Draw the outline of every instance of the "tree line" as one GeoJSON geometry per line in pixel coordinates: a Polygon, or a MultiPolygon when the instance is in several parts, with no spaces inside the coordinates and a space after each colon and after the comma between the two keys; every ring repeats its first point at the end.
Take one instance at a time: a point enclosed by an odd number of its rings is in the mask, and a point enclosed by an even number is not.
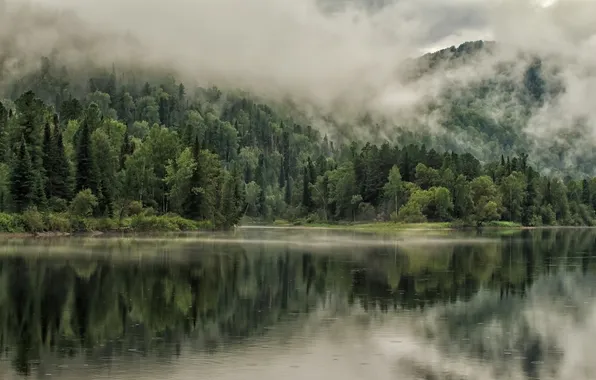
{"type": "MultiPolygon", "coordinates": [[[[0,212],[0,224],[10,224],[8,213],[29,215],[25,223],[31,228],[44,229],[37,213],[54,215],[45,228],[66,223],[59,215],[110,220],[112,228],[134,215],[180,217],[190,221],[202,221],[212,226],[228,228],[245,216],[270,222],[276,219],[317,222],[362,221],[435,222],[456,222],[466,225],[482,225],[496,221],[507,221],[531,226],[550,225],[593,225],[596,218],[596,182],[594,178],[577,179],[544,176],[531,166],[529,155],[502,156],[494,162],[482,162],[470,153],[458,153],[400,141],[388,141],[380,145],[327,138],[314,127],[302,125],[282,111],[276,110],[241,93],[224,93],[216,88],[198,88],[190,91],[170,77],[139,83],[136,75],[106,71],[89,78],[85,87],[71,83],[65,69],[55,68],[50,60],[43,60],[40,71],[16,83],[12,91],[15,99],[0,103],[0,212]]],[[[177,226],[189,226],[178,219],[177,226]]]]}

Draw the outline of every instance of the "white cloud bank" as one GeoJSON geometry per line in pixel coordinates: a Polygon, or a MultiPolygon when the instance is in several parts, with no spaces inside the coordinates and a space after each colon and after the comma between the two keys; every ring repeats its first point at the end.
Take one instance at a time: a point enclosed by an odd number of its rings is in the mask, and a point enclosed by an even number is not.
{"type": "MultiPolygon", "coordinates": [[[[588,142],[593,143],[596,139],[596,109],[592,103],[596,89],[596,23],[592,21],[596,11],[596,0],[564,0],[543,2],[536,0],[369,0],[376,7],[362,8],[364,1],[318,0],[37,0],[3,0],[7,3],[0,11],[0,42],[3,47],[0,64],[5,77],[37,64],[39,56],[58,49],[62,56],[75,61],[109,65],[125,62],[150,66],[161,65],[179,72],[182,76],[205,84],[232,85],[278,99],[285,96],[325,111],[353,114],[365,110],[396,120],[419,116],[419,107],[444,89],[496,75],[495,63],[513,58],[518,51],[557,56],[552,62],[562,68],[556,75],[566,88],[566,93],[556,100],[550,101],[536,113],[527,127],[527,132],[538,137],[549,137],[570,125],[570,121],[580,116],[589,122],[588,142]],[[471,40],[488,39],[498,40],[500,48],[496,55],[450,71],[441,70],[413,85],[399,80],[400,63],[423,52],[471,40]],[[129,41],[115,36],[124,31],[139,43],[133,48],[129,41]],[[16,64],[19,59],[27,64],[16,64]]],[[[520,72],[527,62],[518,62],[520,72]]]]}

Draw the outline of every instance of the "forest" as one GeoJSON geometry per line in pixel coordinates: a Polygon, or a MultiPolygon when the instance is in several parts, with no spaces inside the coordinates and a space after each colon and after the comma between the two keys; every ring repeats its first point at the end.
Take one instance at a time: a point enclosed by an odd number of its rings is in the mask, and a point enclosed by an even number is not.
{"type": "MultiPolygon", "coordinates": [[[[401,139],[376,143],[325,135],[322,131],[244,93],[221,90],[215,87],[189,89],[171,76],[150,77],[114,70],[100,71],[82,81],[73,79],[66,69],[44,57],[39,71],[14,81],[0,105],[0,231],[15,232],[110,230],[185,230],[230,228],[244,219],[264,223],[285,220],[293,223],[386,222],[410,223],[449,222],[457,226],[483,226],[499,221],[528,226],[594,225],[596,221],[596,178],[547,176],[535,169],[527,153],[522,152],[485,159],[459,149],[428,145],[425,140],[401,139]]],[[[469,123],[481,123],[473,112],[469,123]]]]}

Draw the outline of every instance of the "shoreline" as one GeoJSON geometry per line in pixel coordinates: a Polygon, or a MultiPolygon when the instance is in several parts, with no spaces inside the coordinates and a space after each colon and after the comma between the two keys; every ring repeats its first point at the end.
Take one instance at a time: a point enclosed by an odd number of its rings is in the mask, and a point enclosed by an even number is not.
{"type": "Polygon", "coordinates": [[[121,218],[104,218],[82,217],[73,216],[66,213],[43,213],[35,211],[31,211],[24,214],[14,214],[0,213],[0,238],[46,238],[76,236],[116,236],[134,234],[176,233],[191,232],[204,232],[218,230],[211,221],[197,221],[183,218],[177,215],[146,215],[142,214],[121,218]]]}
{"type": "MultiPolygon", "coordinates": [[[[279,221],[272,223],[249,223],[237,226],[228,231],[240,230],[263,229],[298,230],[318,230],[323,231],[327,230],[359,232],[381,233],[418,232],[481,231],[493,231],[510,232],[528,230],[552,230],[575,229],[595,229],[596,226],[525,226],[513,224],[509,222],[489,224],[481,227],[467,226],[462,226],[447,222],[407,223],[398,223],[386,222],[333,224],[329,223],[294,224],[284,221],[279,221]]],[[[30,232],[24,231],[12,232],[0,231],[0,239],[19,238],[28,239],[33,238],[38,239],[68,237],[112,237],[136,235],[149,235],[158,234],[162,235],[173,234],[215,233],[225,231],[220,229],[206,228],[178,230],[150,229],[137,229],[125,228],[121,229],[77,231],[44,231],[30,232]]]]}
{"type": "Polygon", "coordinates": [[[520,224],[511,222],[492,222],[482,226],[465,226],[457,223],[449,222],[402,223],[384,222],[358,223],[313,223],[295,224],[285,221],[278,221],[271,223],[248,223],[237,227],[240,229],[262,228],[269,229],[298,229],[352,231],[373,232],[395,232],[418,231],[475,231],[473,230],[502,231],[544,230],[565,229],[594,229],[596,226],[524,226],[520,224]]]}

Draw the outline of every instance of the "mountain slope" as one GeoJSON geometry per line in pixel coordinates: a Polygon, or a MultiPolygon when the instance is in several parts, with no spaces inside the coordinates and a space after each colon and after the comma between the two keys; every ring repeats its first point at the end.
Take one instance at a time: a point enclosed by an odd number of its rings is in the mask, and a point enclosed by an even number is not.
{"type": "MultiPolygon", "coordinates": [[[[365,108],[355,116],[344,116],[346,105],[339,104],[336,112],[328,109],[318,112],[315,104],[305,105],[289,97],[272,99],[266,96],[257,97],[236,91],[227,91],[214,97],[212,90],[199,89],[190,93],[196,101],[208,104],[220,113],[221,100],[231,93],[247,96],[270,106],[278,119],[291,123],[310,124],[322,133],[326,133],[337,142],[363,139],[378,142],[385,140],[403,143],[425,143],[439,150],[450,150],[470,152],[483,160],[490,161],[505,155],[529,152],[533,163],[542,170],[563,173],[593,174],[596,157],[586,136],[593,126],[591,118],[583,117],[576,110],[554,127],[541,130],[539,117],[557,103],[567,90],[557,73],[557,67],[529,54],[504,55],[496,42],[475,41],[444,49],[400,64],[395,79],[400,85],[395,92],[403,96],[416,92],[417,100],[406,108],[386,106],[379,112],[365,108]]],[[[87,70],[79,68],[61,67],[58,62],[44,57],[37,71],[21,78],[12,78],[12,85],[4,90],[5,96],[14,99],[23,92],[31,89],[47,103],[58,104],[72,96],[82,96],[92,89],[109,95],[110,99],[104,108],[113,108],[119,118],[123,118],[121,106],[114,106],[119,95],[117,86],[133,87],[139,93],[144,83],[161,86],[166,93],[175,92],[173,79],[159,70],[140,70],[120,72],[117,67],[112,71],[96,72],[90,79],[87,70]]]]}

